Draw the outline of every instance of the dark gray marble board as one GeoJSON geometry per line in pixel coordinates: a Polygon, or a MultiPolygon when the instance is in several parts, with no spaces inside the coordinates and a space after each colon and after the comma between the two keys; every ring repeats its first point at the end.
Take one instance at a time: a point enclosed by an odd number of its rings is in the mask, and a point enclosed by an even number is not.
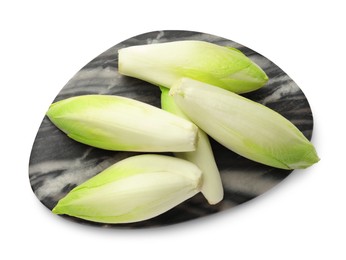
{"type": "MultiPolygon", "coordinates": [[[[290,77],[271,61],[252,50],[236,42],[212,35],[198,32],[169,30],[151,32],[139,35],[119,43],[98,56],[81,69],[62,89],[53,102],[74,96],[89,94],[108,94],[124,96],[139,100],[160,107],[160,92],[159,88],[143,81],[120,75],[117,70],[118,62],[117,50],[127,46],[182,40],[200,40],[222,45],[232,46],[239,49],[262,68],[266,72],[270,79],[266,85],[259,90],[244,95],[279,112],[299,128],[307,138],[311,139],[313,124],[312,113],[308,102],[304,94],[290,77]]],[[[100,172],[112,164],[136,153],[124,152],[113,152],[90,147],[70,139],[53,125],[48,118],[44,117],[34,142],[30,158],[29,177],[31,186],[36,196],[50,211],[61,198],[67,194],[71,189],[100,172]]],[[[86,221],[66,216],[62,217],[81,223],[100,226],[135,228],[163,226],[182,222],[205,216],[229,209],[257,197],[279,183],[292,172],[262,165],[246,159],[234,153],[211,140],[213,150],[221,175],[225,192],[224,200],[216,205],[210,206],[201,194],[194,197],[165,213],[150,220],[129,224],[105,225],[86,221]]]]}

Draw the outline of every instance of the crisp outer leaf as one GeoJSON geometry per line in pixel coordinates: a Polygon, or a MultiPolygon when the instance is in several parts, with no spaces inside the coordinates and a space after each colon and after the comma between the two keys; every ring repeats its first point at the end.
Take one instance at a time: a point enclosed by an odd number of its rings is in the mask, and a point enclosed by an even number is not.
{"type": "MultiPolygon", "coordinates": [[[[187,152],[176,152],[175,155],[180,158],[185,159],[197,165],[201,170],[203,174],[203,184],[201,188],[201,191],[210,204],[216,204],[222,200],[224,195],[223,187],[220,174],[214,158],[213,152],[207,135],[200,129],[198,129],[198,139],[195,151],[187,152]]],[[[182,112],[178,106],[176,105],[173,97],[169,95],[169,89],[161,87],[161,105],[163,109],[181,117],[188,119],[186,115],[182,112]]]]}

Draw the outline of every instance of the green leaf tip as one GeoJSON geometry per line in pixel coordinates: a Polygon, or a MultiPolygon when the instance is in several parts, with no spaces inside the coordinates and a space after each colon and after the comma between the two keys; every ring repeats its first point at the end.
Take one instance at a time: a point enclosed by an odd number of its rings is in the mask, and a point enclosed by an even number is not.
{"type": "Polygon", "coordinates": [[[268,77],[264,71],[256,64],[239,50],[234,48],[226,47],[203,41],[185,40],[187,41],[180,41],[134,46],[123,48],[119,50],[119,72],[124,75],[138,78],[149,82],[153,84],[170,88],[175,81],[182,77],[187,77],[220,87],[236,93],[246,93],[258,89],[267,83],[268,77]]]}
{"type": "Polygon", "coordinates": [[[221,144],[233,151],[251,160],[274,167],[285,169],[307,168],[319,161],[315,148],[311,142],[288,120],[278,113],[271,109],[263,105],[236,94],[214,86],[191,79],[185,78],[176,83],[171,89],[170,92],[174,97],[175,102],[188,118],[209,135],[221,144]],[[182,94],[176,95],[176,87],[182,94]]]}
{"type": "Polygon", "coordinates": [[[165,212],[198,193],[202,184],[202,177],[200,169],[192,163],[181,159],[163,155],[147,154],[130,157],[119,162],[106,169],[94,177],[70,191],[66,196],[59,201],[52,211],[56,214],[64,214],[95,222],[115,224],[120,223],[129,223],[141,221],[149,219],[159,215],[165,212]]]}
{"type": "Polygon", "coordinates": [[[79,142],[95,147],[108,150],[149,152],[186,151],[191,151],[195,150],[197,134],[197,127],[189,121],[173,115],[158,108],[145,103],[124,97],[107,95],[85,95],[70,98],[56,102],[50,106],[47,115],[51,122],[64,132],[71,138],[79,142]]]}

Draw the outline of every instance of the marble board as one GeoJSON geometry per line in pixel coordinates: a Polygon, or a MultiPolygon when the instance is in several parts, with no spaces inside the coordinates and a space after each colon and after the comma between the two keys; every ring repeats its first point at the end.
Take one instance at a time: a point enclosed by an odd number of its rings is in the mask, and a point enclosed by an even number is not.
{"type": "MultiPolygon", "coordinates": [[[[166,42],[181,40],[200,40],[237,48],[256,63],[267,73],[269,80],[265,86],[259,90],[243,95],[265,105],[280,113],[298,127],[307,138],[311,139],[313,127],[313,116],[308,102],[304,94],[294,81],[283,71],[271,61],[253,50],[233,41],[220,37],[200,32],[168,30],[145,33],[126,40],[110,48],[86,64],[62,89],[53,101],[54,102],[74,96],[89,94],[107,94],[124,96],[145,102],[160,107],[160,92],[159,88],[143,81],[129,77],[123,76],[118,73],[118,56],[117,51],[121,48],[136,45],[166,42]]],[[[31,186],[34,193],[44,206],[51,210],[70,190],[103,170],[118,161],[139,153],[107,151],[95,148],[79,143],[69,138],[51,123],[45,115],[33,144],[29,166],[29,177],[31,186]]],[[[66,216],[61,217],[80,223],[112,228],[133,228],[156,227],[180,223],[227,210],[257,197],[278,184],[288,176],[292,171],[277,169],[248,160],[230,151],[211,139],[211,143],[217,164],[220,171],[225,193],[223,201],[215,205],[209,205],[205,199],[200,193],[169,211],[157,217],[145,221],[128,224],[100,224],[66,216]]]]}

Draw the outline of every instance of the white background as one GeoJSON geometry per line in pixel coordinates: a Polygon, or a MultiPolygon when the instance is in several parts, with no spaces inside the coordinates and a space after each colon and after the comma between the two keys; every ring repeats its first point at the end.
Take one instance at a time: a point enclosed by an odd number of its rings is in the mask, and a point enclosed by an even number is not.
{"type": "Polygon", "coordinates": [[[66,259],[207,259],[211,258],[246,259],[346,259],[346,217],[345,208],[346,188],[345,115],[345,78],[346,72],[345,7],[341,5],[343,1],[262,1],[156,1],[30,1],[2,1],[0,5],[0,50],[1,120],[0,235],[1,241],[0,259],[66,259]],[[295,172],[281,184],[257,199],[231,210],[207,218],[165,228],[138,230],[101,229],[75,224],[53,215],[38,201],[31,190],[28,178],[28,166],[31,147],[44,114],[55,96],[70,78],[83,66],[106,49],[132,36],[151,31],[169,29],[200,31],[228,38],[251,48],[273,61],[287,73],[300,87],[308,97],[315,119],[313,141],[322,160],[310,169],[295,172]]]}

